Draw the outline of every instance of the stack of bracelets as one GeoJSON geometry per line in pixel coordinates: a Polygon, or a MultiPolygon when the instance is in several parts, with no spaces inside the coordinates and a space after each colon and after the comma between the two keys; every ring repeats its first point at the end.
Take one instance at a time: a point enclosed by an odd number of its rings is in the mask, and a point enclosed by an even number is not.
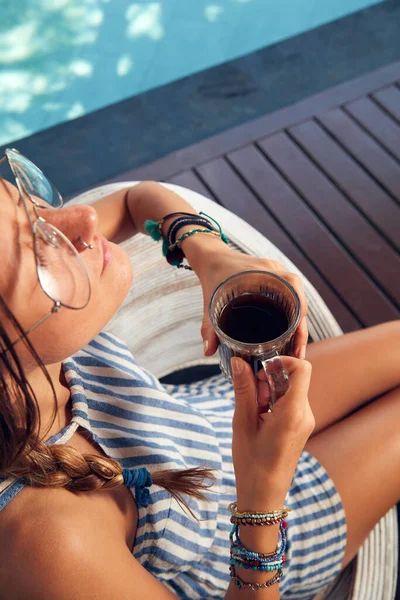
{"type": "Polygon", "coordinates": [[[230,566],[231,578],[239,589],[248,588],[254,591],[272,586],[280,581],[282,576],[282,567],[286,560],[285,556],[286,544],[286,535],[287,523],[285,519],[290,511],[290,508],[284,506],[282,509],[271,512],[252,512],[248,511],[244,512],[238,512],[236,503],[233,503],[228,506],[231,514],[232,529],[230,535],[231,548],[230,555],[230,566]],[[239,534],[239,526],[269,526],[279,524],[279,538],[277,547],[275,552],[267,554],[250,551],[242,545],[239,534]],[[236,575],[235,567],[239,567],[261,572],[267,572],[276,571],[276,574],[266,582],[262,584],[244,581],[236,575]]]}
{"type": "Polygon", "coordinates": [[[190,266],[182,264],[185,256],[180,246],[181,242],[185,239],[197,233],[203,233],[219,237],[227,244],[229,243],[218,222],[202,212],[198,215],[190,213],[181,212],[177,212],[166,215],[159,222],[146,220],[144,226],[147,233],[157,242],[163,237],[163,245],[162,250],[169,264],[181,268],[192,270],[190,266]],[[163,236],[162,227],[165,221],[174,216],[178,216],[169,227],[167,234],[163,236]],[[181,227],[194,224],[197,228],[186,232],[177,238],[177,233],[181,227]],[[212,221],[218,226],[218,230],[215,229],[212,221]]]}

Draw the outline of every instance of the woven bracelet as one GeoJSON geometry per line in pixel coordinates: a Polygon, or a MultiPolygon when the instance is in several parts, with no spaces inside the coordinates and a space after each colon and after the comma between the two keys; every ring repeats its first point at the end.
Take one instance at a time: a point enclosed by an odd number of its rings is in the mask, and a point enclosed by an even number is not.
{"type": "Polygon", "coordinates": [[[176,243],[176,234],[178,233],[179,229],[187,225],[197,225],[212,230],[212,225],[210,221],[202,217],[193,215],[192,219],[188,216],[177,219],[171,224],[165,237],[166,242],[169,247],[176,243]]]}
{"type": "Polygon", "coordinates": [[[180,249],[181,248],[180,243],[186,239],[187,238],[195,234],[200,233],[204,233],[213,235],[220,238],[220,234],[217,232],[213,230],[207,229],[196,229],[186,232],[176,240],[174,244],[171,245],[167,250],[172,251],[177,245],[180,249]]]}

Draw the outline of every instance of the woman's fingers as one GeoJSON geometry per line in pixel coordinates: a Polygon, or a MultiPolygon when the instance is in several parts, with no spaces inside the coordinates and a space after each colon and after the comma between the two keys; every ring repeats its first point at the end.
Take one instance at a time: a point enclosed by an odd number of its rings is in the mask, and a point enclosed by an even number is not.
{"type": "MultiPolygon", "coordinates": [[[[301,370],[302,362],[297,359],[296,357],[284,355],[280,355],[279,357],[282,364],[289,376],[294,374],[297,371],[301,370]]],[[[263,369],[259,369],[257,376],[260,381],[266,380],[266,375],[263,369]]]]}
{"type": "Polygon", "coordinates": [[[315,419],[308,401],[308,393],[310,384],[312,369],[311,363],[305,360],[294,359],[292,356],[291,361],[298,361],[290,376],[290,385],[288,391],[279,401],[283,403],[278,407],[281,409],[287,433],[293,436],[300,441],[303,448],[315,426],[315,419]]]}
{"type": "Polygon", "coordinates": [[[297,358],[305,359],[306,347],[308,339],[308,327],[307,322],[308,304],[305,295],[301,279],[297,274],[291,273],[281,273],[281,276],[289,282],[295,288],[300,300],[300,320],[299,325],[295,334],[294,345],[294,353],[297,358]]]}
{"type": "Polygon", "coordinates": [[[204,297],[203,317],[201,331],[201,335],[203,340],[204,356],[212,356],[216,351],[218,347],[218,338],[214,329],[212,325],[208,311],[209,297],[204,297]]]}
{"type": "Polygon", "coordinates": [[[201,333],[203,341],[204,355],[207,356],[212,356],[216,351],[218,347],[218,338],[211,324],[206,324],[208,325],[203,325],[201,329],[201,333]]]}
{"type": "MultiPolygon", "coordinates": [[[[308,393],[310,384],[312,368],[310,363],[306,361],[284,356],[282,362],[289,376],[289,387],[286,393],[277,400],[273,410],[273,416],[276,430],[279,429],[291,438],[299,441],[301,447],[304,447],[305,442],[311,434],[315,426],[315,420],[308,401],[308,393]]],[[[258,387],[259,393],[269,393],[266,388],[267,384],[264,373],[260,371],[258,375],[258,387]]],[[[266,425],[271,415],[264,413],[259,416],[266,425]]]]}
{"type": "Polygon", "coordinates": [[[293,357],[282,356],[281,359],[284,366],[289,376],[289,388],[285,395],[286,401],[293,403],[306,402],[311,379],[312,367],[311,363],[307,361],[297,359],[293,357]]]}
{"type": "Polygon", "coordinates": [[[250,365],[240,358],[234,357],[231,362],[235,400],[235,411],[232,425],[235,431],[237,428],[251,430],[257,424],[257,394],[256,383],[253,371],[250,365]]]}
{"type": "MultiPolygon", "coordinates": [[[[282,355],[280,357],[283,367],[286,371],[289,377],[289,386],[288,391],[276,402],[280,403],[281,399],[285,399],[285,403],[298,403],[306,401],[310,384],[312,368],[310,363],[304,360],[300,360],[296,358],[282,355]]],[[[269,388],[266,375],[263,369],[258,372],[258,381],[257,385],[258,393],[265,397],[269,397],[269,388]]]]}
{"type": "Polygon", "coordinates": [[[307,317],[305,316],[301,318],[300,323],[297,330],[295,334],[294,345],[294,353],[297,358],[301,359],[305,359],[306,355],[306,350],[308,339],[308,330],[307,317]]]}

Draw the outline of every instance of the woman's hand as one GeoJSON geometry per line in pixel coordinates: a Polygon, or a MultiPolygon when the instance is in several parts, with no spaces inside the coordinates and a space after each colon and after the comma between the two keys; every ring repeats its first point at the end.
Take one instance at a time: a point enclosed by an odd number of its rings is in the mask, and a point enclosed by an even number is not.
{"type": "Polygon", "coordinates": [[[308,307],[300,277],[296,274],[286,272],[285,268],[278,262],[247,255],[221,247],[219,252],[214,251],[210,256],[202,260],[201,267],[196,272],[202,284],[204,304],[204,313],[201,332],[204,343],[206,357],[214,354],[218,346],[218,339],[210,321],[208,307],[213,292],[218,285],[226,278],[241,271],[252,270],[262,270],[269,271],[281,276],[291,284],[299,295],[301,306],[300,322],[295,335],[294,348],[294,355],[299,358],[305,358],[305,351],[308,338],[307,315],[308,307]]]}
{"type": "Polygon", "coordinates": [[[307,440],[314,429],[315,421],[308,400],[308,392],[311,374],[311,366],[309,362],[282,355],[281,360],[289,376],[290,384],[288,391],[276,403],[271,413],[258,414],[257,395],[263,396],[263,404],[269,393],[264,372],[260,371],[257,381],[249,364],[239,358],[233,358],[232,363],[235,397],[235,411],[232,424],[233,428],[232,452],[236,479],[238,504],[239,510],[274,510],[282,506],[294,474],[299,458],[307,440]]]}

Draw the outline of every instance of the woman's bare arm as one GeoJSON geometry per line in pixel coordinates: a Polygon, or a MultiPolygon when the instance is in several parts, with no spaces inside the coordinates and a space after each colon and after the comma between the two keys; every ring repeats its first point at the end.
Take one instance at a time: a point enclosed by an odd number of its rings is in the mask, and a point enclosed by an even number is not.
{"type": "MultiPolygon", "coordinates": [[[[179,195],[155,182],[145,181],[134,186],[117,191],[101,199],[94,203],[99,218],[99,233],[108,239],[116,243],[120,243],[138,232],[145,233],[144,224],[147,219],[159,221],[167,214],[180,211],[197,214],[196,210],[179,195]],[[130,215],[128,214],[126,204],[128,207],[130,215]]],[[[197,271],[197,264],[202,262],[204,252],[212,252],[215,248],[219,253],[229,251],[228,247],[219,238],[207,236],[194,236],[184,242],[186,256],[193,269],[197,271]]],[[[173,218],[165,222],[163,230],[165,235],[173,218]]],[[[180,229],[180,234],[194,227],[189,225],[180,229]]]]}
{"type": "Polygon", "coordinates": [[[133,187],[128,187],[121,190],[116,191],[96,201],[93,205],[96,209],[98,216],[99,224],[98,229],[99,233],[108,239],[116,243],[120,243],[126,239],[135,235],[137,231],[128,215],[126,211],[125,200],[126,196],[132,193],[133,187]]]}
{"type": "Polygon", "coordinates": [[[117,191],[95,202],[94,206],[98,213],[100,233],[112,241],[119,242],[133,235],[139,231],[145,234],[144,225],[145,220],[150,219],[156,221],[161,220],[166,214],[174,212],[181,211],[197,214],[196,210],[179,195],[156,182],[146,181],[117,191]],[[130,215],[127,212],[127,203],[130,215]]]}

